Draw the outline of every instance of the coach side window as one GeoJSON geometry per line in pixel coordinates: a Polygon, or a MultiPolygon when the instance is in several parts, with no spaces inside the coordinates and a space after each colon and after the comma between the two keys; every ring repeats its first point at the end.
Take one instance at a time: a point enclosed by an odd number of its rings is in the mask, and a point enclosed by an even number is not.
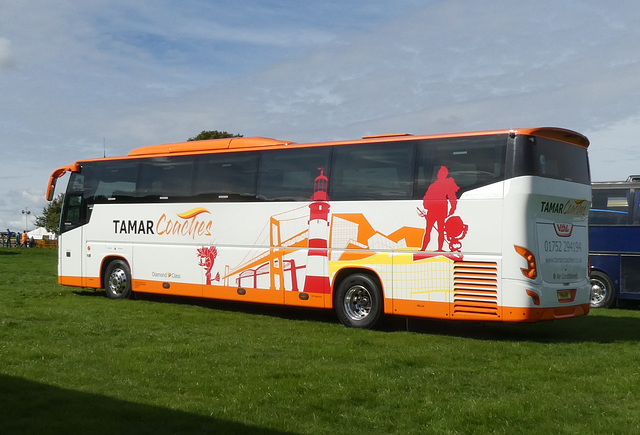
{"type": "Polygon", "coordinates": [[[416,179],[415,199],[420,199],[430,184],[436,180],[439,171],[442,166],[447,168],[449,177],[453,178],[459,188],[458,197],[466,191],[503,180],[506,148],[506,135],[491,135],[454,139],[428,140],[421,142],[418,148],[416,179]]]}
{"type": "Polygon", "coordinates": [[[246,152],[244,153],[223,153],[198,156],[195,164],[194,193],[195,198],[201,201],[217,201],[221,202],[238,201],[251,201],[256,199],[256,182],[259,156],[258,152],[246,152]]]}
{"type": "Polygon", "coordinates": [[[129,202],[134,201],[137,195],[136,190],[138,170],[138,163],[135,161],[108,161],[104,162],[99,162],[88,165],[82,169],[86,174],[85,187],[87,192],[91,191],[91,197],[87,194],[85,197],[89,203],[100,203],[116,201],[122,201],[129,202]]]}
{"type": "Polygon", "coordinates": [[[633,224],[635,225],[639,225],[640,223],[640,189],[637,189],[637,188],[632,190],[633,194],[632,195],[633,213],[632,211],[633,217],[633,224]]]}
{"type": "Polygon", "coordinates": [[[329,184],[331,178],[329,167],[331,152],[331,147],[318,147],[316,148],[296,148],[263,152],[260,164],[258,182],[258,199],[269,201],[309,201],[313,195],[315,179],[322,174],[329,178],[329,184]]]}
{"type": "Polygon", "coordinates": [[[592,203],[589,215],[589,224],[594,225],[624,225],[628,224],[629,206],[629,189],[592,189],[592,203]]]}
{"type": "Polygon", "coordinates": [[[161,157],[157,158],[147,159],[141,161],[139,167],[139,176],[137,184],[137,196],[152,201],[161,200],[170,200],[174,201],[187,200],[191,199],[192,193],[193,161],[192,157],[176,157],[172,158],[161,157]]]}
{"type": "Polygon", "coordinates": [[[331,200],[402,200],[411,198],[413,189],[413,178],[415,143],[413,141],[365,145],[348,145],[335,147],[331,178],[329,178],[329,193],[331,200]]]}
{"type": "Polygon", "coordinates": [[[530,162],[533,175],[590,185],[590,180],[587,150],[581,147],[564,143],[541,137],[536,137],[531,147],[530,162]]]}

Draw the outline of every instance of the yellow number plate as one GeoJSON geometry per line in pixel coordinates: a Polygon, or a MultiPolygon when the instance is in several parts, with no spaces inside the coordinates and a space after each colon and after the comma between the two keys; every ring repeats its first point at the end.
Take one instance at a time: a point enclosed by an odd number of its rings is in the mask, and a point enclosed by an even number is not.
{"type": "Polygon", "coordinates": [[[567,290],[558,290],[557,293],[558,302],[570,302],[574,300],[576,290],[574,289],[571,289],[567,290]]]}

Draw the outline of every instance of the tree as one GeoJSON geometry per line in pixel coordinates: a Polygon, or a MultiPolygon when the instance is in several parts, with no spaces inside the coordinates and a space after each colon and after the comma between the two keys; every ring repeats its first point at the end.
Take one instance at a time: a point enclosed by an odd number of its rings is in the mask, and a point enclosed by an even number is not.
{"type": "Polygon", "coordinates": [[[44,227],[48,231],[59,235],[59,227],[61,210],[64,197],[64,194],[60,194],[50,202],[43,210],[43,214],[36,217],[35,223],[37,227],[44,227]]]}
{"type": "Polygon", "coordinates": [[[203,131],[196,136],[188,139],[188,141],[194,141],[225,138],[244,137],[239,134],[232,134],[225,131],[211,130],[213,131],[203,131]]]}

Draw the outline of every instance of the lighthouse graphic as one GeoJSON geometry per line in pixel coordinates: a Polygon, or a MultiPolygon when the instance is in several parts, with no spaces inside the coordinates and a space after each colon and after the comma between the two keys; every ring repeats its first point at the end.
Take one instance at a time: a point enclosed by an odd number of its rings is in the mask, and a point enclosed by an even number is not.
{"type": "Polygon", "coordinates": [[[328,258],[329,214],[330,207],[328,203],[329,197],[327,192],[328,184],[328,179],[324,174],[324,168],[318,168],[320,175],[314,180],[314,190],[309,207],[310,209],[308,235],[308,251],[305,283],[303,291],[307,293],[329,293],[330,289],[328,273],[328,258]]]}

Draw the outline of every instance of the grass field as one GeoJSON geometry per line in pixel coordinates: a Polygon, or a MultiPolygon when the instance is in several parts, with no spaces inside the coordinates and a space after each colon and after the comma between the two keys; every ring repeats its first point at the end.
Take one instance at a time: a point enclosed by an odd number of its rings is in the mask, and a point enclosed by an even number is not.
{"type": "Polygon", "coordinates": [[[157,297],[122,301],[108,300],[101,291],[62,287],[56,283],[56,252],[52,250],[0,248],[0,433],[155,433],[361,434],[380,433],[567,433],[640,433],[640,312],[637,308],[598,310],[583,318],[529,325],[465,324],[419,320],[391,319],[378,331],[346,329],[328,312],[157,297]]]}

